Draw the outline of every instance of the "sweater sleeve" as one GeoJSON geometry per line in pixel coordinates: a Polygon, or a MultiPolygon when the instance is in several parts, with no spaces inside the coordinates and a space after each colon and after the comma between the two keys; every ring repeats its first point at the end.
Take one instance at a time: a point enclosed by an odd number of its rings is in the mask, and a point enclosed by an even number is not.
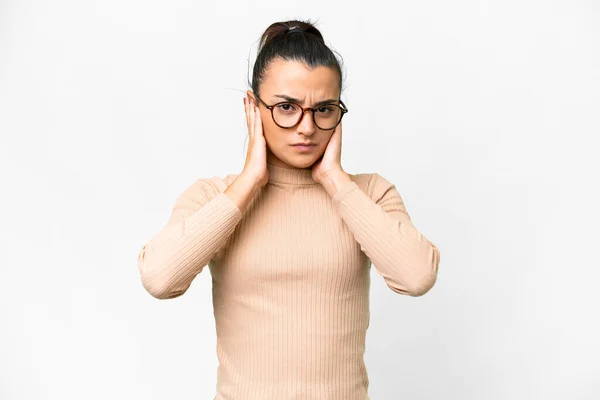
{"type": "Polygon", "coordinates": [[[400,195],[394,185],[378,174],[371,174],[366,192],[372,192],[369,196],[353,181],[346,183],[333,197],[333,201],[339,214],[346,224],[378,273],[382,276],[390,289],[398,293],[413,296],[420,296],[428,292],[436,282],[440,255],[439,249],[416,229],[413,224],[400,195]]]}
{"type": "Polygon", "coordinates": [[[235,229],[242,217],[242,213],[235,203],[225,194],[217,189],[210,179],[198,179],[177,198],[169,219],[165,226],[149,240],[144,243],[138,255],[138,268],[144,288],[154,297],[160,299],[171,299],[182,295],[189,287],[194,279],[221,249],[235,229]]]}

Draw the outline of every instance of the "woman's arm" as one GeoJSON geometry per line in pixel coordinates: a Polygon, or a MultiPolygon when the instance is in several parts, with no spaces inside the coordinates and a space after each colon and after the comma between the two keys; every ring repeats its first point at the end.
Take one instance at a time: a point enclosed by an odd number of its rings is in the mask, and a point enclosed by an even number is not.
{"type": "Polygon", "coordinates": [[[224,192],[220,192],[210,179],[200,179],[190,186],[178,197],[167,224],[153,237],[143,245],[138,257],[138,267],[144,288],[154,297],[161,299],[170,299],[183,295],[193,280],[222,248],[241,219],[244,210],[256,188],[245,176],[240,175],[224,192]]]}
{"type": "Polygon", "coordinates": [[[394,185],[378,174],[372,174],[368,186],[369,197],[355,182],[340,177],[341,185],[332,197],[337,210],[363,251],[369,258],[379,274],[382,275],[387,285],[395,292],[412,296],[420,296],[428,292],[436,282],[440,256],[439,249],[413,226],[400,195],[394,185]]]}

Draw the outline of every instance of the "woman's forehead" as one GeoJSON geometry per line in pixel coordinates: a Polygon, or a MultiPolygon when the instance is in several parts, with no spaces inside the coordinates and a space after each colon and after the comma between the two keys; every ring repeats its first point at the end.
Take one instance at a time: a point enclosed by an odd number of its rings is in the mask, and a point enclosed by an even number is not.
{"type": "Polygon", "coordinates": [[[306,64],[298,61],[292,61],[276,60],[271,63],[265,72],[263,80],[263,88],[268,94],[283,93],[292,97],[299,98],[303,98],[305,94],[311,96],[323,96],[338,97],[339,76],[331,67],[319,66],[313,69],[309,68],[306,64]]]}

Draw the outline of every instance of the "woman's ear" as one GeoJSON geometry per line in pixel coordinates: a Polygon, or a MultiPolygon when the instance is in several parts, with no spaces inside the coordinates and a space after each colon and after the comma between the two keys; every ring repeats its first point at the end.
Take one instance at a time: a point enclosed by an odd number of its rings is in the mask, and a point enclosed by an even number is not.
{"type": "Polygon", "coordinates": [[[247,92],[246,92],[249,97],[254,103],[255,105],[259,104],[257,102],[257,100],[254,95],[252,91],[251,90],[247,90],[247,92]]]}

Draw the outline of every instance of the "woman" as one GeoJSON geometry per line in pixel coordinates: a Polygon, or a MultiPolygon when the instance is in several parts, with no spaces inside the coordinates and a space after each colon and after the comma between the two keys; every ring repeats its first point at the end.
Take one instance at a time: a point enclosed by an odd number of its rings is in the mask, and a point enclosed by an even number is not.
{"type": "Polygon", "coordinates": [[[435,284],[440,256],[439,250],[415,228],[394,185],[378,174],[348,174],[340,164],[342,117],[348,111],[341,100],[342,76],[340,65],[318,30],[311,23],[293,20],[271,24],[262,36],[251,84],[244,106],[250,140],[243,170],[240,174],[198,179],[179,196],[165,227],[143,246],[137,260],[143,287],[156,298],[169,299],[182,295],[207,264],[212,275],[214,314],[216,323],[218,366],[216,399],[240,400],[299,399],[368,400],[368,378],[363,359],[369,316],[370,266],[374,266],[390,289],[400,294],[420,297],[435,284]]]}

